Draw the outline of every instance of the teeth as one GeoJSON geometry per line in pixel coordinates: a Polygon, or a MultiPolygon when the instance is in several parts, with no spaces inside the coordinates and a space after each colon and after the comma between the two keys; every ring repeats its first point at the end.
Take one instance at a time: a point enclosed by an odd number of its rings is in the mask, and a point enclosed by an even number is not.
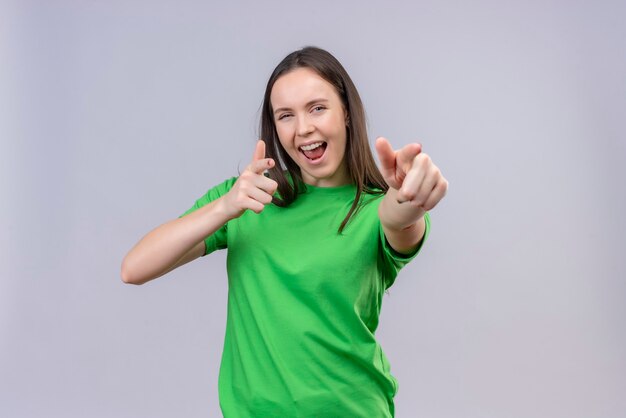
{"type": "Polygon", "coordinates": [[[322,142],[317,142],[319,143],[315,143],[308,145],[299,147],[301,148],[301,149],[305,151],[309,151],[314,149],[322,145],[324,143],[322,142]]]}

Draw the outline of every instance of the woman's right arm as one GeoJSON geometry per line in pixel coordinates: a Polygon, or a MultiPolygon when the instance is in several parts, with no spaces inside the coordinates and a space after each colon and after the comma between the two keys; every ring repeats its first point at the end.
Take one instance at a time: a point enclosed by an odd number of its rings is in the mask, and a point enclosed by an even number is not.
{"type": "Polygon", "coordinates": [[[274,166],[273,159],[265,158],[265,144],[261,139],[257,144],[252,162],[241,174],[229,192],[217,199],[182,217],[170,221],[154,229],[145,236],[131,249],[122,262],[121,271],[122,282],[139,285],[159,277],[203,255],[206,251],[204,239],[214,233],[230,220],[239,217],[247,210],[251,210],[258,214],[272,201],[272,196],[277,188],[277,182],[262,175],[264,171],[274,166]]]}
{"type": "Polygon", "coordinates": [[[224,196],[181,218],[175,219],[157,227],[146,235],[131,249],[122,262],[121,277],[125,283],[139,285],[162,276],[178,267],[204,255],[205,247],[204,239],[215,232],[230,219],[224,207],[224,196]]]}

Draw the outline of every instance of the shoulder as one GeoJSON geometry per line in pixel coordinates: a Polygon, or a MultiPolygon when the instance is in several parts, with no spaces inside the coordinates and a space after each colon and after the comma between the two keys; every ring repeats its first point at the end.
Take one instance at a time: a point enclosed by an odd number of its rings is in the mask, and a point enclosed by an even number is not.
{"type": "Polygon", "coordinates": [[[216,190],[221,191],[226,194],[233,186],[237,180],[239,176],[234,176],[225,180],[221,183],[215,186],[214,189],[218,189],[216,190]]]}
{"type": "Polygon", "coordinates": [[[214,200],[228,193],[235,183],[238,177],[231,177],[212,187],[208,189],[203,198],[209,201],[214,200]]]}
{"type": "Polygon", "coordinates": [[[192,207],[179,216],[179,218],[188,214],[198,209],[228,193],[233,186],[237,179],[237,177],[231,177],[214,186],[210,188],[201,196],[197,199],[192,207]]]}

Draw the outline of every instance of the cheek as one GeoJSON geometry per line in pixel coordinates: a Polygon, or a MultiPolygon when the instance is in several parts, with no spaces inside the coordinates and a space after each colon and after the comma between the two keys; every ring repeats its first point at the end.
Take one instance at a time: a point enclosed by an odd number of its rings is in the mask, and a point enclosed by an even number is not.
{"type": "Polygon", "coordinates": [[[346,137],[347,133],[346,127],[344,119],[340,118],[336,117],[338,118],[334,118],[331,122],[330,120],[328,126],[334,133],[334,135],[341,137],[346,137]]]}
{"type": "Polygon", "coordinates": [[[345,124],[340,122],[335,122],[333,125],[333,134],[335,138],[337,138],[338,142],[344,145],[346,145],[345,144],[347,140],[347,130],[345,124]]]}
{"type": "Polygon", "coordinates": [[[288,138],[290,138],[289,131],[289,130],[284,127],[276,127],[276,131],[278,136],[278,138],[283,147],[287,149],[288,147],[288,138]]]}

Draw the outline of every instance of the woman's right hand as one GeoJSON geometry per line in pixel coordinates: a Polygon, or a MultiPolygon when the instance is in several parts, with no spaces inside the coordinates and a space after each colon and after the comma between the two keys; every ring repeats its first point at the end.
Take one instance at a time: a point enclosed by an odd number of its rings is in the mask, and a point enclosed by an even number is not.
{"type": "Polygon", "coordinates": [[[269,158],[265,158],[265,141],[259,140],[256,145],[256,147],[252,161],[240,175],[231,189],[222,199],[222,204],[230,220],[239,217],[248,209],[253,211],[258,214],[263,210],[266,205],[271,203],[272,197],[278,186],[277,182],[263,175],[264,171],[273,167],[275,163],[273,159],[269,158]]]}

